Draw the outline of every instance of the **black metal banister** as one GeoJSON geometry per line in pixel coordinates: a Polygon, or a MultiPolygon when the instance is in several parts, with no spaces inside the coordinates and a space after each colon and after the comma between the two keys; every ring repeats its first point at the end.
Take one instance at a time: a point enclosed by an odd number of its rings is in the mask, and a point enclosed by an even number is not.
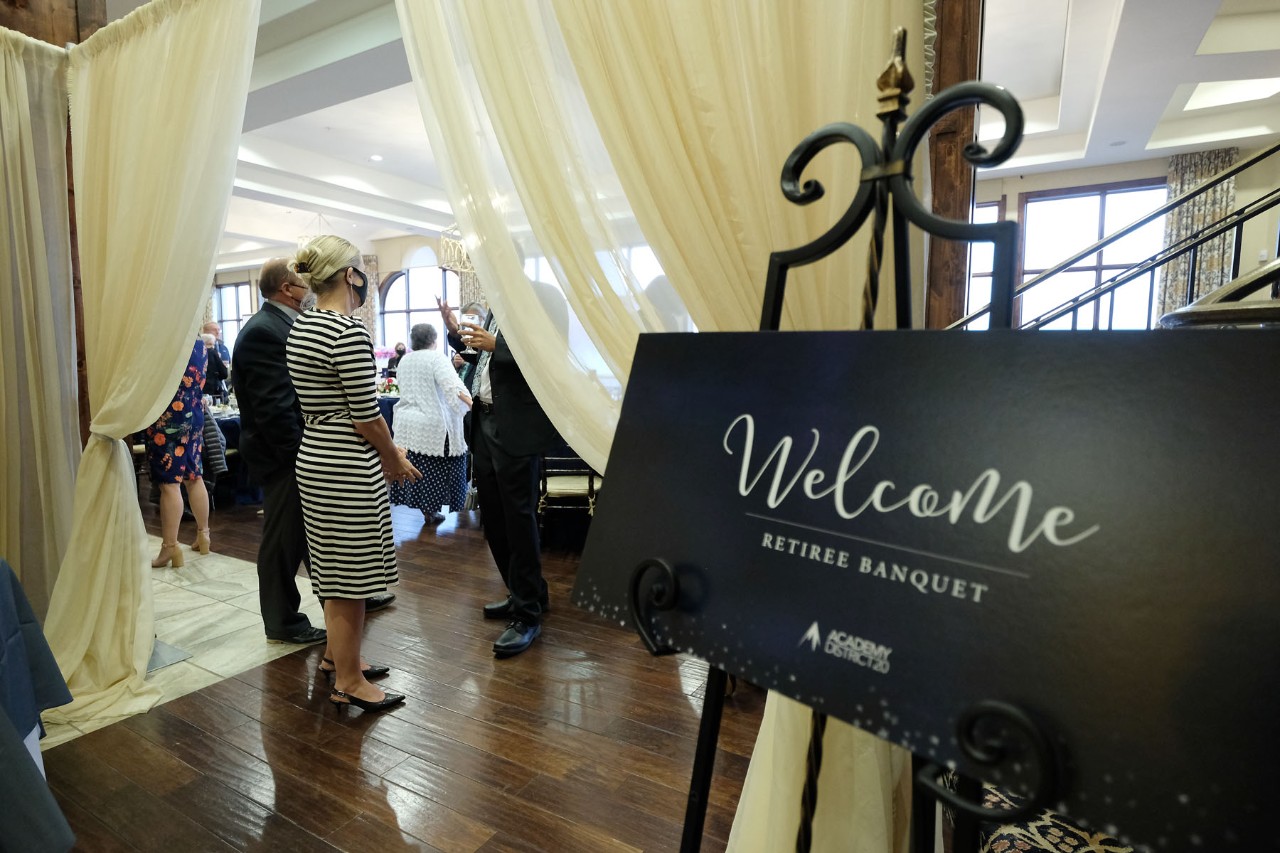
{"type": "MultiPolygon", "coordinates": [[[[1189,266],[1192,271],[1188,278],[1188,289],[1192,288],[1195,280],[1194,271],[1198,250],[1200,246],[1230,231],[1236,231],[1237,259],[1241,228],[1245,222],[1280,204],[1280,188],[1233,212],[1222,219],[1174,243],[1094,288],[1079,294],[1050,310],[1022,324],[1020,328],[1031,330],[1039,329],[1077,310],[1126,284],[1176,260],[1184,255],[1191,255],[1189,266]]],[[[1190,289],[1186,301],[1191,302],[1194,291],[1190,289]]]]}
{"type": "MultiPolygon", "coordinates": [[[[1228,167],[1199,185],[1170,200],[1152,212],[1073,255],[1016,287],[1014,293],[1015,298],[1047,279],[1070,268],[1083,259],[1103,250],[1107,246],[1125,237],[1223,182],[1280,152],[1280,142],[1228,167]]],[[[990,312],[992,306],[986,305],[950,324],[947,329],[963,328],[990,312]]]]}

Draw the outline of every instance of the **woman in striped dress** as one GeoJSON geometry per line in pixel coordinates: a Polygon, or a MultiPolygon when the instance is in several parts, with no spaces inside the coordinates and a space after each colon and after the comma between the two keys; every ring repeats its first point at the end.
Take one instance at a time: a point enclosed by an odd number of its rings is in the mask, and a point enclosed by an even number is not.
{"type": "Polygon", "coordinates": [[[328,642],[322,665],[331,661],[335,672],[331,703],[352,704],[365,710],[380,710],[403,701],[404,696],[386,693],[368,681],[368,676],[386,673],[386,668],[368,666],[360,657],[366,599],[383,592],[398,580],[386,482],[415,481],[422,476],[395,444],[377,405],[375,364],[371,339],[363,324],[349,315],[366,300],[369,284],[358,248],[341,237],[321,235],[298,252],[293,268],[317,296],[316,307],[295,320],[287,342],[286,359],[304,417],[304,436],[297,460],[297,476],[309,552],[309,570],[314,592],[324,605],[328,642]]]}

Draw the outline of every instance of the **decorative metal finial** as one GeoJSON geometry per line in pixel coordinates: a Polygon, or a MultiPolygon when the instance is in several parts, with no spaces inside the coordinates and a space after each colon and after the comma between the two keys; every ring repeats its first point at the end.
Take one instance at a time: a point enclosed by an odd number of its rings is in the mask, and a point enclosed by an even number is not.
{"type": "Polygon", "coordinates": [[[881,105],[876,114],[884,121],[895,112],[897,121],[906,120],[906,107],[910,100],[908,96],[914,89],[914,81],[906,65],[905,57],[906,41],[906,30],[902,26],[894,30],[891,57],[883,71],[876,81],[880,94],[878,98],[881,105]]]}
{"type": "Polygon", "coordinates": [[[864,284],[864,324],[869,324],[877,304],[885,230],[891,226],[894,239],[894,286],[897,328],[911,327],[910,263],[907,228],[908,222],[941,239],[993,242],[991,327],[1008,327],[1011,322],[1018,226],[1010,221],[978,224],[942,218],[932,213],[915,194],[910,163],[931,129],[949,112],[982,104],[997,110],[1005,120],[1004,134],[991,150],[975,142],[963,148],[963,158],[972,166],[991,167],[1004,162],[1015,152],[1022,138],[1023,114],[1015,99],[1002,87],[974,81],[954,85],[927,102],[908,119],[904,110],[915,83],[905,65],[906,32],[901,27],[894,32],[893,55],[878,81],[882,135],[879,144],[865,129],[846,122],[832,123],[811,133],[790,153],[782,169],[781,189],[788,201],[803,206],[822,198],[826,190],[818,180],[800,180],[806,167],[819,152],[841,142],[855,147],[861,160],[861,177],[856,194],[843,215],[827,231],[802,246],[773,252],[770,256],[759,329],[779,330],[788,271],[793,267],[813,263],[835,252],[874,214],[867,278],[864,284]]]}

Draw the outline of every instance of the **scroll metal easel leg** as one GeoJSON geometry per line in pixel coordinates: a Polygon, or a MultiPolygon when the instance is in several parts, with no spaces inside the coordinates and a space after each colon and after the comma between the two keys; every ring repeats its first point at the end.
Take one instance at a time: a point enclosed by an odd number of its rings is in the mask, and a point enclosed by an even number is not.
{"type": "MultiPolygon", "coordinates": [[[[978,853],[980,842],[981,822],[975,814],[958,809],[955,818],[952,853],[978,853]]],[[[979,780],[963,775],[957,775],[957,794],[966,801],[981,804],[983,797],[983,787],[979,780]]]]}
{"type": "Polygon", "coordinates": [[[680,849],[681,853],[696,853],[700,850],[722,714],[727,685],[727,673],[723,670],[713,666],[708,674],[701,718],[680,849]]]}
{"type": "MultiPolygon", "coordinates": [[[[935,847],[937,801],[927,792],[918,786],[913,785],[912,798],[910,841],[910,853],[934,853],[935,847]]],[[[916,779],[929,762],[917,755],[912,755],[912,778],[916,779]]]]}
{"type": "Polygon", "coordinates": [[[814,710],[812,714],[811,733],[808,750],[805,783],[803,791],[801,817],[797,838],[796,853],[809,853],[812,842],[812,826],[817,804],[818,784],[822,764],[824,739],[827,720],[827,714],[814,710]]]}

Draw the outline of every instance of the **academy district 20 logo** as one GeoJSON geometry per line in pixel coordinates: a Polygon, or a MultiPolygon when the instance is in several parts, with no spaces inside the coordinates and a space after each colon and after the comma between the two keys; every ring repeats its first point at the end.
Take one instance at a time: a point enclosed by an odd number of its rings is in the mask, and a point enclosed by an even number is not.
{"type": "Polygon", "coordinates": [[[843,631],[835,630],[828,631],[824,641],[818,622],[814,621],[799,641],[798,645],[808,644],[813,652],[817,652],[820,646],[824,653],[883,674],[889,672],[891,648],[843,631]]]}

